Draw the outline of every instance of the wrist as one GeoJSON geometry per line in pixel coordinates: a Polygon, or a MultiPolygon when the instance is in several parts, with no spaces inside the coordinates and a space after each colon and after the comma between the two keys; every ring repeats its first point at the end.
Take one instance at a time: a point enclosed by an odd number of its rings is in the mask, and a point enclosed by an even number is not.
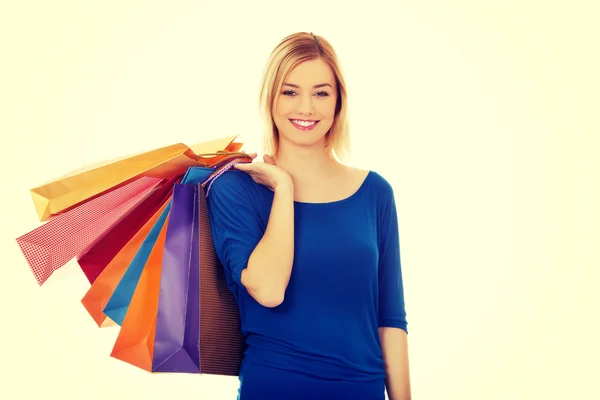
{"type": "Polygon", "coordinates": [[[291,179],[291,177],[283,177],[285,178],[278,179],[273,186],[273,190],[276,192],[293,192],[293,183],[291,179]]]}

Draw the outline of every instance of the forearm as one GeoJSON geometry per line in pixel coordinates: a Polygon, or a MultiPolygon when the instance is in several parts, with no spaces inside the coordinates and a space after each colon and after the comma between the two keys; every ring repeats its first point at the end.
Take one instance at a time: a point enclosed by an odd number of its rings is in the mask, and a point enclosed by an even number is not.
{"type": "Polygon", "coordinates": [[[275,307],[282,302],[291,274],[294,251],[294,217],[293,186],[291,182],[286,182],[274,188],[274,197],[266,230],[262,238],[250,256],[247,267],[243,270],[241,278],[244,285],[250,294],[261,304],[267,307],[275,307]]]}
{"type": "Polygon", "coordinates": [[[385,368],[386,372],[386,387],[389,400],[411,400],[411,394],[409,368],[408,349],[408,340],[406,331],[398,328],[392,328],[386,327],[379,329],[380,340],[381,342],[385,368]]]}

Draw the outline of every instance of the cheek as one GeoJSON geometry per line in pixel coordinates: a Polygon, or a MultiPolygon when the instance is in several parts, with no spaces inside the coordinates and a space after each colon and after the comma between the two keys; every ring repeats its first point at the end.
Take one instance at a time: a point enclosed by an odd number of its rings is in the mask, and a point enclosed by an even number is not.
{"type": "Polygon", "coordinates": [[[289,102],[281,101],[277,103],[275,108],[273,112],[273,116],[275,124],[280,132],[285,128],[285,123],[287,120],[287,116],[290,112],[289,102]]]}
{"type": "Polygon", "coordinates": [[[332,118],[335,116],[336,100],[334,99],[325,99],[327,100],[323,100],[319,103],[318,104],[316,108],[318,113],[324,117],[325,118],[332,118]]]}
{"type": "Polygon", "coordinates": [[[276,113],[277,115],[283,118],[285,118],[285,116],[290,114],[293,110],[293,105],[291,101],[285,101],[288,99],[280,99],[278,103],[277,102],[276,113]]]}

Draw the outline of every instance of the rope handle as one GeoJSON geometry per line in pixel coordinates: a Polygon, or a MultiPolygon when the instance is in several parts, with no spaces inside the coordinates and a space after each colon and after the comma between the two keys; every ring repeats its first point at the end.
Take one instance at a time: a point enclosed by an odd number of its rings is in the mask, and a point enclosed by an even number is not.
{"type": "Polygon", "coordinates": [[[249,157],[247,153],[243,152],[236,152],[220,151],[216,151],[218,152],[210,153],[206,153],[198,154],[194,157],[195,161],[200,161],[200,158],[205,157],[212,157],[224,155],[228,156],[232,156],[249,157]]]}
{"type": "Polygon", "coordinates": [[[235,165],[239,163],[251,163],[252,161],[251,157],[247,154],[242,152],[219,152],[214,155],[220,155],[227,154],[227,157],[207,167],[212,168],[216,170],[201,184],[203,188],[206,188],[206,196],[207,198],[211,188],[214,181],[224,173],[229,170],[235,165]]]}
{"type": "Polygon", "coordinates": [[[207,166],[210,168],[219,168],[227,163],[232,160],[237,159],[247,159],[251,162],[251,158],[246,154],[242,155],[238,155],[234,154],[235,155],[228,155],[222,158],[216,162],[207,166]]]}

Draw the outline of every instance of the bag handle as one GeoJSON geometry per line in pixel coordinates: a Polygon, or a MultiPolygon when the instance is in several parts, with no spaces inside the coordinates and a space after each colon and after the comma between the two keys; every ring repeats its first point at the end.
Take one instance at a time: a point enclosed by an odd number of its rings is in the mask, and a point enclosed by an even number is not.
{"type": "MultiPolygon", "coordinates": [[[[194,157],[195,161],[200,161],[200,158],[205,157],[212,157],[224,155],[228,157],[231,156],[246,156],[248,155],[244,152],[238,152],[220,151],[216,151],[218,152],[210,153],[204,153],[198,154],[194,157]]],[[[209,166],[210,168],[210,165],[206,165],[209,166]]]]}
{"type": "Polygon", "coordinates": [[[227,163],[235,159],[241,159],[250,158],[247,154],[243,153],[239,154],[229,154],[212,164],[208,165],[208,168],[218,169],[227,163]]]}
{"type": "Polygon", "coordinates": [[[216,170],[201,184],[203,188],[206,188],[206,196],[207,198],[211,188],[214,181],[224,173],[229,170],[235,165],[239,163],[252,163],[252,158],[248,154],[241,152],[219,152],[217,155],[227,154],[227,157],[209,166],[209,168],[213,168],[216,170]]]}

